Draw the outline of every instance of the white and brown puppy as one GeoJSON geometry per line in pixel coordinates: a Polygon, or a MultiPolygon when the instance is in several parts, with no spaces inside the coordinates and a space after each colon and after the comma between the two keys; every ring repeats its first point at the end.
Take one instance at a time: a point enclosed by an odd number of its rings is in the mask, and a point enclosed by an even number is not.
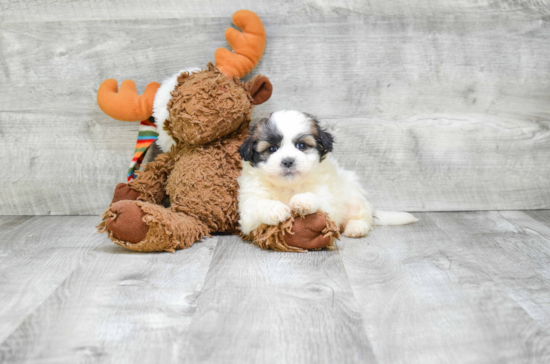
{"type": "Polygon", "coordinates": [[[374,211],[355,173],[342,169],[331,155],[334,141],[332,135],[321,128],[318,121],[311,115],[297,111],[279,111],[272,114],[269,118],[261,120],[252,127],[249,136],[239,150],[244,164],[239,180],[239,201],[240,225],[243,233],[248,234],[262,224],[275,225],[287,219],[290,215],[292,210],[303,215],[311,214],[319,210],[328,213],[329,217],[340,226],[346,237],[363,237],[372,229],[374,220],[379,225],[399,225],[412,223],[418,221],[413,215],[403,212],[390,212],[374,211]]]}

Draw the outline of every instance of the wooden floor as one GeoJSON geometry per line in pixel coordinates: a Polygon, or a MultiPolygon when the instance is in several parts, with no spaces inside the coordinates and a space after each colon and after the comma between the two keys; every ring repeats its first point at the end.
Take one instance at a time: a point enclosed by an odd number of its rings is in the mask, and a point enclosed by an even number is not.
{"type": "Polygon", "coordinates": [[[379,227],[365,240],[342,239],[335,251],[311,252],[306,254],[265,252],[232,236],[213,237],[177,253],[134,253],[120,248],[93,231],[99,217],[70,216],[0,217],[0,363],[71,363],[184,363],[328,363],[550,363],[550,211],[505,212],[420,213],[420,223],[401,227],[379,227]]]}

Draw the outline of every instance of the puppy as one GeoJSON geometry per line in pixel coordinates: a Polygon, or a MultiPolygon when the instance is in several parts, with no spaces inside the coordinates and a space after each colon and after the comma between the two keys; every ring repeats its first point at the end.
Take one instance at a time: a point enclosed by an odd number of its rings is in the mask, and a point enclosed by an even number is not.
{"type": "Polygon", "coordinates": [[[398,225],[416,222],[416,218],[410,214],[402,212],[375,212],[369,202],[356,174],[341,168],[331,154],[334,141],[332,135],[319,126],[319,122],[311,115],[297,111],[277,111],[266,119],[262,119],[251,128],[250,135],[239,149],[243,164],[242,174],[238,179],[239,187],[239,200],[240,226],[243,233],[248,234],[262,224],[275,225],[287,219],[293,211],[302,215],[314,213],[319,210],[328,213],[329,217],[340,226],[344,236],[355,238],[365,236],[373,227],[375,217],[377,225],[398,225]]]}

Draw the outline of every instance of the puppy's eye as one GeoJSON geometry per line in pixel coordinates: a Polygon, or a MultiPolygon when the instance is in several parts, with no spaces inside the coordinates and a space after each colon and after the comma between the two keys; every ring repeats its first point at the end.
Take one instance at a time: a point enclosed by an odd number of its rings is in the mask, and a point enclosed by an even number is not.
{"type": "Polygon", "coordinates": [[[268,149],[268,150],[270,153],[274,153],[279,149],[275,146],[270,146],[268,149]]]}
{"type": "Polygon", "coordinates": [[[306,149],[306,144],[301,142],[297,143],[295,144],[297,145],[295,145],[298,150],[302,150],[306,149]]]}

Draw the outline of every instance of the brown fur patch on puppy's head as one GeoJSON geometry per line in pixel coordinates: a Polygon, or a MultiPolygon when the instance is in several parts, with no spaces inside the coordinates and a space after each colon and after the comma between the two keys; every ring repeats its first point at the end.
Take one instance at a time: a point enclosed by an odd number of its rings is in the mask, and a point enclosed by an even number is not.
{"type": "MultiPolygon", "coordinates": [[[[334,140],[333,136],[320,126],[318,119],[314,116],[308,113],[303,113],[307,118],[311,125],[311,134],[315,143],[315,146],[318,151],[320,155],[322,161],[330,151],[331,153],[333,149],[334,140]]],[[[306,140],[303,141],[308,144],[306,140]]]]}
{"type": "Polygon", "coordinates": [[[278,146],[284,137],[282,135],[278,130],[275,124],[271,120],[270,118],[265,118],[260,120],[251,127],[249,136],[239,150],[242,159],[246,161],[250,161],[253,166],[257,165],[257,164],[266,160],[269,156],[270,152],[269,148],[273,146],[278,146]]]}

